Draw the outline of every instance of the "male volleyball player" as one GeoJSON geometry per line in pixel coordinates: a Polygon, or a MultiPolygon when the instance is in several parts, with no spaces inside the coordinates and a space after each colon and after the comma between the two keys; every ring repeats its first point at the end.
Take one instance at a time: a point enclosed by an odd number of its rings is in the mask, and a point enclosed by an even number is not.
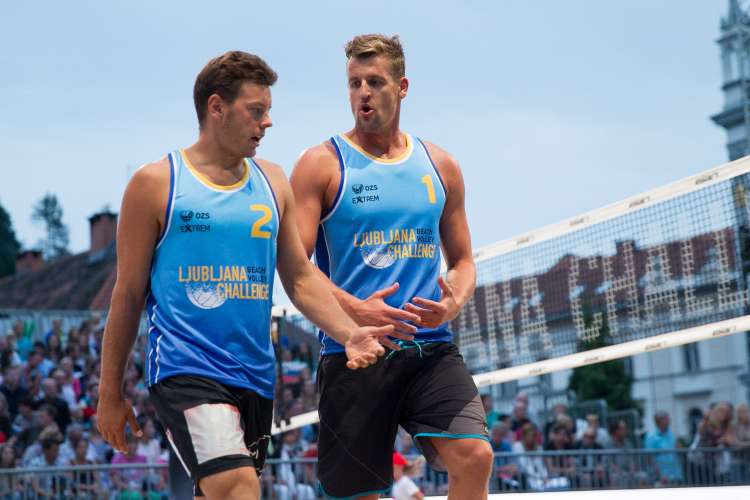
{"type": "Polygon", "coordinates": [[[397,36],[365,35],[356,37],[346,45],[349,97],[355,123],[353,129],[303,152],[290,179],[298,205],[297,220],[308,256],[314,249],[318,266],[331,280],[330,286],[342,306],[360,325],[392,325],[397,332],[416,333],[416,341],[403,343],[403,350],[389,354],[385,360],[354,375],[345,369],[344,347],[324,327],[321,335],[323,356],[319,369],[320,406],[319,477],[324,492],[331,497],[374,498],[391,486],[393,443],[399,424],[409,432],[434,468],[447,468],[450,480],[449,498],[468,500],[486,497],[492,460],[483,407],[476,387],[452,339],[447,323],[456,316],[475,288],[475,271],[464,204],[464,185],[457,160],[441,149],[399,130],[401,101],[406,97],[409,83],[405,76],[403,51],[397,36]],[[444,248],[448,269],[446,279],[440,278],[440,247],[444,248]]]}
{"type": "Polygon", "coordinates": [[[172,447],[196,485],[196,495],[214,499],[259,498],[258,472],[263,468],[271,426],[274,382],[274,357],[270,337],[270,317],[275,265],[290,298],[302,312],[346,346],[346,369],[364,368],[385,352],[379,341],[389,332],[382,328],[359,328],[340,306],[305,254],[296,229],[292,191],[279,166],[266,161],[252,159],[268,127],[271,102],[270,87],[278,77],[260,57],[241,52],[229,52],[210,61],[197,76],[193,95],[201,131],[197,143],[138,170],[125,190],[117,235],[118,271],[104,337],[98,421],[103,437],[118,449],[125,449],[124,428],[126,421],[137,430],[132,409],[122,394],[123,373],[135,338],[145,300],[149,327],[149,344],[145,365],[151,396],[172,447]]]}

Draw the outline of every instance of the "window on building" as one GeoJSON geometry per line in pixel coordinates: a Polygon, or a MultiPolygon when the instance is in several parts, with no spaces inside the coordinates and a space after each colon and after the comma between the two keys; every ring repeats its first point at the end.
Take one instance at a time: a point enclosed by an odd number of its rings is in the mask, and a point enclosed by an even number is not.
{"type": "Polygon", "coordinates": [[[685,367],[685,371],[690,372],[695,372],[700,370],[700,358],[698,346],[698,343],[694,342],[689,344],[682,346],[684,363],[685,367]]]}

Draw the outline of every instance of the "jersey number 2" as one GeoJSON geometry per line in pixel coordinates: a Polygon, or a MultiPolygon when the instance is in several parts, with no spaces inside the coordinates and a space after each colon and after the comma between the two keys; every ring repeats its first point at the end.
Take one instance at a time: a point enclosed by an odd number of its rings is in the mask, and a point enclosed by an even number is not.
{"type": "Polygon", "coordinates": [[[271,237],[271,232],[262,229],[262,227],[272,219],[272,211],[267,205],[259,204],[250,205],[250,210],[254,212],[261,212],[262,214],[258,220],[252,225],[251,236],[257,238],[262,238],[267,239],[271,237]]]}

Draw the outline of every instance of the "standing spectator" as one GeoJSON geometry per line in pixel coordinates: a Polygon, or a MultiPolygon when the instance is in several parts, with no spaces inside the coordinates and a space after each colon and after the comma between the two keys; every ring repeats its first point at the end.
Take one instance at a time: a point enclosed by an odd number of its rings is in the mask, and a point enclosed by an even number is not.
{"type": "Polygon", "coordinates": [[[64,433],[71,421],[70,412],[67,402],[59,397],[59,388],[56,380],[51,378],[47,378],[42,381],[42,391],[44,395],[43,399],[40,402],[40,404],[48,404],[54,407],[57,412],[56,421],[62,433],[64,433]]]}
{"type": "Polygon", "coordinates": [[[409,472],[411,472],[417,464],[411,464],[400,454],[394,451],[393,456],[393,467],[394,483],[391,494],[394,500],[423,500],[424,496],[420,489],[411,478],[409,472]]]}
{"type": "Polygon", "coordinates": [[[27,389],[21,386],[20,381],[20,368],[16,366],[12,366],[4,369],[4,377],[2,385],[0,385],[0,390],[7,400],[9,413],[12,418],[15,418],[18,412],[18,405],[19,401],[27,397],[29,393],[27,389]]]}
{"type": "MultiPolygon", "coordinates": [[[[659,411],[655,413],[654,418],[656,429],[646,435],[644,445],[645,449],[654,450],[670,450],[676,448],[676,440],[670,428],[670,419],[669,414],[663,411],[659,411]]],[[[680,483],[683,479],[681,466],[676,453],[660,453],[654,456],[656,476],[657,481],[663,485],[674,484],[680,483]]]]}

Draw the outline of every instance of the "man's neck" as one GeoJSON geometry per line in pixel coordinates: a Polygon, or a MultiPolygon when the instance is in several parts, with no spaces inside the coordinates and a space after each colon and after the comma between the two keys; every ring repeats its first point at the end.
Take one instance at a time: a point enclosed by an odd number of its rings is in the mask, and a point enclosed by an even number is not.
{"type": "Polygon", "coordinates": [[[344,134],[351,140],[361,147],[366,151],[374,156],[386,158],[394,158],[399,156],[407,149],[408,145],[406,135],[397,127],[381,132],[374,132],[374,133],[362,131],[356,128],[344,134]]]}
{"type": "Polygon", "coordinates": [[[242,157],[238,157],[220,146],[217,142],[211,139],[207,134],[202,132],[197,142],[184,150],[189,156],[190,163],[198,168],[206,168],[210,170],[218,169],[238,172],[244,169],[242,157]]]}

